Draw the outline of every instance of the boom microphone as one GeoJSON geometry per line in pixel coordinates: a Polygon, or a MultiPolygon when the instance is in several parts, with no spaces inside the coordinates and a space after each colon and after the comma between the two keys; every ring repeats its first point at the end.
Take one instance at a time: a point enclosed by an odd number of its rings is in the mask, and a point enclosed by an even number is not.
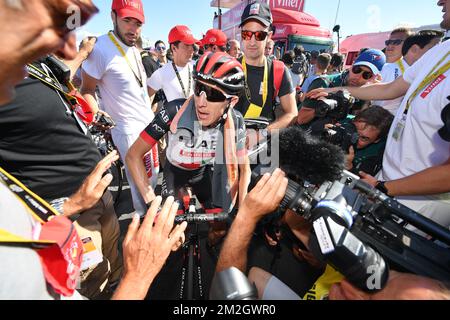
{"type": "Polygon", "coordinates": [[[307,181],[312,184],[319,185],[327,181],[332,181],[339,180],[344,169],[344,153],[339,147],[311,136],[298,127],[291,127],[286,129],[281,130],[279,136],[279,149],[280,167],[287,175],[295,177],[297,181],[307,181]]]}

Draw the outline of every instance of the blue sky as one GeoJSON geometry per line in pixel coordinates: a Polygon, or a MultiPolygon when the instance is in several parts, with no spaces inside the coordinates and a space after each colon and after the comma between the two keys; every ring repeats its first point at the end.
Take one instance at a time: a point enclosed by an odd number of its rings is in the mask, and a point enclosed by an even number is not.
{"type": "MultiPolygon", "coordinates": [[[[415,27],[431,24],[438,24],[442,19],[441,9],[436,6],[437,0],[341,0],[341,4],[337,22],[341,25],[341,32],[344,37],[349,35],[368,32],[387,31],[399,25],[407,24],[415,27]]],[[[159,39],[166,41],[169,30],[176,24],[184,24],[189,26],[196,37],[200,38],[202,34],[212,27],[212,19],[216,8],[209,8],[210,0],[144,0],[144,7],[147,20],[143,30],[143,35],[153,43],[159,39]]],[[[111,0],[93,0],[101,11],[91,21],[78,32],[80,39],[83,35],[92,34],[99,35],[105,33],[113,27],[110,16],[111,0]]],[[[306,0],[305,11],[316,17],[325,28],[333,28],[339,0],[306,0]]]]}

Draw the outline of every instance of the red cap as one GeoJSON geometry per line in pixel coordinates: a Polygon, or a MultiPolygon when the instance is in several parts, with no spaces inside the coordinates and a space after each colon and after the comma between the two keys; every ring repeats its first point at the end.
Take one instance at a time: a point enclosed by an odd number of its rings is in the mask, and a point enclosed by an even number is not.
{"type": "Polygon", "coordinates": [[[186,26],[182,25],[178,25],[171,29],[171,30],[169,34],[169,42],[170,44],[175,42],[180,41],[188,45],[192,45],[197,43],[198,41],[193,36],[191,30],[186,26]]]}
{"type": "Polygon", "coordinates": [[[112,6],[112,10],[115,11],[120,18],[124,18],[128,17],[138,19],[141,23],[145,23],[145,19],[143,5],[141,0],[113,0],[112,6]]]}
{"type": "Polygon", "coordinates": [[[202,40],[202,45],[210,45],[225,46],[227,42],[227,37],[224,32],[218,29],[209,29],[206,34],[202,40]]]}

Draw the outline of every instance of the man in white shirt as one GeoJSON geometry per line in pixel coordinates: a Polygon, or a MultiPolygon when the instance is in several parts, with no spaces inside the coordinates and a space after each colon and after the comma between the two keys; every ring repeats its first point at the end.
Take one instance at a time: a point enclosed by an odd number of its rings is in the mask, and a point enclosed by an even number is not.
{"type": "Polygon", "coordinates": [[[191,31],[187,26],[177,25],[169,32],[169,42],[171,50],[173,54],[173,61],[165,65],[156,71],[154,73],[147,81],[149,97],[153,97],[158,90],[163,90],[168,102],[178,99],[187,99],[193,94],[193,77],[192,75],[193,67],[190,62],[192,59],[194,51],[194,44],[198,42],[193,36],[191,31]]]}
{"type": "MultiPolygon", "coordinates": [[[[366,181],[391,196],[395,197],[403,204],[446,227],[450,227],[450,144],[438,133],[443,126],[442,112],[450,103],[450,41],[446,41],[430,50],[400,77],[392,83],[385,84],[381,83],[358,88],[351,87],[347,88],[353,96],[362,99],[382,99],[387,100],[405,96],[395,118],[389,134],[384,156],[382,171],[377,179],[362,172],[360,174],[366,181]]],[[[445,29],[450,29],[450,0],[439,0],[438,5],[443,7],[444,17],[441,27],[445,29]]],[[[309,94],[310,97],[319,97],[325,94],[319,89],[309,94]]],[[[333,87],[333,91],[341,89],[333,87]]]]}
{"type": "MultiPolygon", "coordinates": [[[[383,67],[382,74],[382,83],[388,83],[394,81],[405,73],[405,71],[424,55],[429,50],[440,42],[443,36],[444,35],[439,32],[431,30],[429,31],[425,31],[412,35],[403,41],[402,54],[402,58],[394,63],[388,63],[383,67]]],[[[394,115],[395,115],[404,97],[400,97],[393,100],[377,101],[374,103],[389,111],[394,115]]]]}
{"type": "MultiPolygon", "coordinates": [[[[141,0],[133,0],[127,1],[113,0],[111,17],[114,25],[114,30],[98,38],[96,45],[90,57],[83,64],[83,80],[82,93],[89,103],[96,106],[95,89],[98,85],[102,99],[102,104],[105,110],[116,122],[116,126],[112,131],[113,140],[124,161],[129,148],[135,141],[141,132],[154,118],[146,86],[146,75],[139,51],[135,46],[141,32],[145,19],[141,0]]],[[[156,186],[159,167],[157,147],[145,157],[147,173],[152,185],[156,186]]],[[[134,209],[142,216],[146,211],[146,206],[128,172],[127,165],[125,168],[132,194],[134,209]]]]}

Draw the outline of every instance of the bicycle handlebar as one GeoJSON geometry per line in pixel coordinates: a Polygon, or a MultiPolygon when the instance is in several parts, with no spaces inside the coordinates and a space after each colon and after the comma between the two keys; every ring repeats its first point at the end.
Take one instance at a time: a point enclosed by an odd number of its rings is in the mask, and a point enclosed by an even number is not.
{"type": "Polygon", "coordinates": [[[175,217],[175,223],[179,224],[185,221],[189,223],[193,223],[214,222],[224,222],[228,220],[229,218],[229,214],[227,213],[221,212],[223,213],[213,214],[189,214],[179,215],[175,217]]]}

